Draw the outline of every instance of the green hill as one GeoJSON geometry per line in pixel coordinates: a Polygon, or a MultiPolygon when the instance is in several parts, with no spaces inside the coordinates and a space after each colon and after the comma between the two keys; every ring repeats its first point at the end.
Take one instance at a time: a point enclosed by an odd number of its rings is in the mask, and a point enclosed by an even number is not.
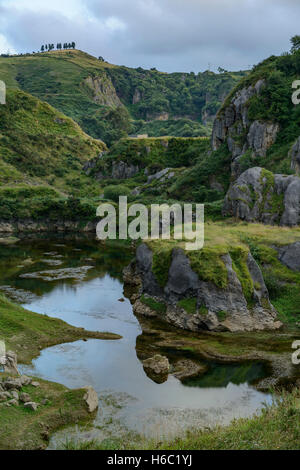
{"type": "Polygon", "coordinates": [[[167,74],[154,70],[133,69],[123,66],[116,66],[99,60],[83,52],[75,50],[73,51],[54,51],[41,54],[5,57],[0,57],[0,79],[6,82],[8,88],[19,88],[50,104],[79,123],[83,130],[95,138],[99,138],[110,144],[129,133],[147,133],[151,136],[169,135],[187,137],[207,136],[213,119],[222,102],[230,91],[247,72],[227,72],[216,74],[209,71],[197,74],[179,73],[167,74]]]}
{"type": "MultiPolygon", "coordinates": [[[[7,104],[0,107],[0,195],[1,219],[21,219],[27,217],[48,218],[52,210],[56,216],[61,215],[65,217],[69,215],[75,215],[74,208],[68,197],[79,198],[99,196],[98,185],[82,172],[83,165],[90,159],[94,158],[107,148],[102,141],[93,139],[83,132],[75,122],[56,110],[51,106],[24,92],[14,89],[9,89],[7,95],[7,104]]],[[[79,206],[77,215],[82,213],[79,206]]],[[[77,206],[82,205],[78,201],[77,206]]]]}
{"type": "Polygon", "coordinates": [[[94,139],[85,134],[76,123],[47,104],[22,91],[14,90],[8,90],[7,97],[7,104],[0,107],[0,163],[1,167],[0,178],[0,185],[13,183],[38,181],[42,178],[44,182],[52,183],[58,188],[69,190],[73,185],[72,178],[79,175],[84,163],[106,149],[105,143],[94,139]]]}

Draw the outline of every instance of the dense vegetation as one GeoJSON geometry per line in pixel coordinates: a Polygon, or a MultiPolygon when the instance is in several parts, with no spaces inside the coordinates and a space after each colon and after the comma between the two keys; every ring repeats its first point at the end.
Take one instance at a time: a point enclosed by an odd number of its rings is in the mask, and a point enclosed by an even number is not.
{"type": "Polygon", "coordinates": [[[105,163],[122,161],[128,164],[138,165],[142,168],[148,168],[149,172],[169,167],[176,168],[186,166],[193,166],[197,160],[209,146],[209,140],[206,138],[181,138],[163,137],[165,138],[123,139],[113,145],[105,157],[101,162],[100,166],[105,163]]]}
{"type": "Polygon", "coordinates": [[[245,72],[235,73],[226,72],[221,74],[217,74],[208,71],[198,74],[192,73],[174,73],[170,74],[162,73],[154,69],[148,71],[141,68],[135,69],[130,69],[126,67],[116,67],[107,69],[118,94],[123,101],[131,110],[133,116],[137,119],[145,119],[150,120],[157,115],[164,113],[168,113],[172,116],[189,116],[200,120],[206,113],[212,118],[216,113],[222,101],[226,96],[237,81],[246,74],[245,72]]]}

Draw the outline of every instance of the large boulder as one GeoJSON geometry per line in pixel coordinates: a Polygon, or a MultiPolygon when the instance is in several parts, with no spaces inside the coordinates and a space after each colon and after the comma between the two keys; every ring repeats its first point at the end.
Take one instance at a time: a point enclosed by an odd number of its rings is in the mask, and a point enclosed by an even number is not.
{"type": "Polygon", "coordinates": [[[297,226],[300,222],[300,178],[293,175],[288,176],[282,175],[276,175],[260,167],[254,167],[246,171],[231,185],[225,199],[223,209],[223,215],[230,215],[249,222],[260,222],[273,225],[278,224],[282,226],[297,226]]]}
{"type": "Polygon", "coordinates": [[[170,367],[169,362],[167,357],[159,355],[156,355],[143,361],[143,367],[146,369],[151,369],[152,372],[158,375],[164,375],[168,373],[170,367]]]}
{"type": "Polygon", "coordinates": [[[286,266],[290,269],[297,272],[300,272],[300,242],[298,242],[285,246],[277,248],[279,255],[279,260],[286,266]]]}
{"type": "Polygon", "coordinates": [[[277,136],[280,129],[279,123],[261,120],[251,120],[249,117],[249,106],[252,99],[260,95],[266,84],[265,80],[259,80],[254,84],[240,89],[233,94],[225,103],[219,112],[214,123],[211,144],[213,151],[216,151],[222,144],[226,144],[231,155],[232,159],[231,170],[233,178],[237,178],[242,172],[249,159],[257,159],[265,157],[269,148],[276,142],[277,136]]]}
{"type": "Polygon", "coordinates": [[[266,156],[266,153],[269,147],[275,142],[277,134],[279,130],[279,126],[278,124],[255,121],[251,124],[247,138],[249,146],[255,153],[257,155],[262,157],[266,156]]]}

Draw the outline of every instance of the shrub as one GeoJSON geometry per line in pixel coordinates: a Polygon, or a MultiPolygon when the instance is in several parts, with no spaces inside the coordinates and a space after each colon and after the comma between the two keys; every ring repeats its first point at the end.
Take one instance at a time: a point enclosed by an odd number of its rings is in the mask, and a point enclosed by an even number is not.
{"type": "Polygon", "coordinates": [[[131,192],[129,188],[127,186],[123,185],[110,185],[104,188],[104,198],[116,202],[120,201],[119,200],[119,196],[125,196],[129,197],[131,196],[131,192]]]}

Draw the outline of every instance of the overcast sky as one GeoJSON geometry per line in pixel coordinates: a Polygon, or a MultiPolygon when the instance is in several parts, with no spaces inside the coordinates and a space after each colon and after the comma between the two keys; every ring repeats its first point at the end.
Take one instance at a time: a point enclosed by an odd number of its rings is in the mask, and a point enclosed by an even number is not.
{"type": "Polygon", "coordinates": [[[219,66],[232,70],[244,69],[273,54],[278,54],[288,50],[290,37],[300,33],[300,0],[53,0],[41,2],[41,0],[0,0],[0,53],[15,52],[38,51],[42,43],[76,42],[76,47],[97,56],[101,55],[109,62],[132,67],[157,68],[164,71],[203,71],[209,68],[214,70],[219,66]]]}

